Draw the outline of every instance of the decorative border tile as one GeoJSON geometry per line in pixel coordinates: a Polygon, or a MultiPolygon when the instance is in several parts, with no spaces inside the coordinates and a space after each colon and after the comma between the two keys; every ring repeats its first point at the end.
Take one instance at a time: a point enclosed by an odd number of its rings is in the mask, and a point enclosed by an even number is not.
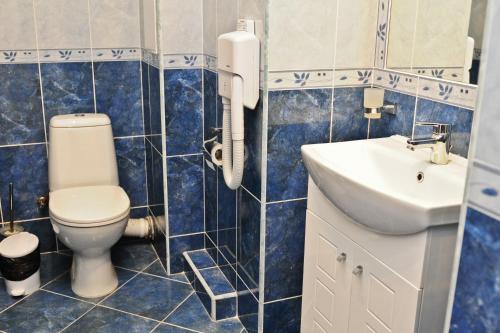
{"type": "Polygon", "coordinates": [[[374,72],[372,68],[363,68],[361,69],[335,70],[334,74],[334,86],[337,87],[355,86],[359,86],[372,85],[373,81],[374,72]]]}
{"type": "Polygon", "coordinates": [[[159,60],[159,55],[156,53],[154,53],[146,49],[142,49],[142,55],[141,60],[154,67],[158,68],[160,67],[159,60]]]}
{"type": "Polygon", "coordinates": [[[102,49],[92,49],[92,55],[94,61],[106,61],[129,60],[137,60],[141,59],[141,48],[115,48],[111,49],[107,48],[102,49]]]}
{"type": "Polygon", "coordinates": [[[418,68],[408,69],[408,71],[421,76],[439,79],[452,80],[452,81],[463,82],[463,68],[456,67],[450,68],[427,67],[425,68],[418,68]]]}
{"type": "Polygon", "coordinates": [[[333,83],[333,70],[318,71],[315,70],[311,71],[303,71],[269,72],[268,81],[268,89],[285,89],[289,88],[296,89],[301,89],[323,87],[332,87],[333,83]]]}
{"type": "Polygon", "coordinates": [[[204,69],[210,69],[208,70],[216,71],[217,69],[217,58],[213,56],[208,55],[204,55],[204,61],[203,65],[204,69]]]}
{"type": "Polygon", "coordinates": [[[163,68],[184,68],[203,67],[204,63],[205,56],[201,54],[163,54],[163,68]]]}
{"type": "Polygon", "coordinates": [[[471,204],[480,208],[486,212],[490,213],[489,215],[497,219],[500,219],[500,171],[477,160],[473,162],[473,167],[470,175],[468,200],[471,204]]]}
{"type": "Polygon", "coordinates": [[[0,53],[0,64],[24,63],[36,63],[38,59],[38,54],[37,50],[2,50],[0,53]]]}
{"type": "Polygon", "coordinates": [[[91,61],[91,49],[62,49],[60,50],[39,50],[39,58],[41,63],[51,63],[58,62],[56,63],[67,62],[80,62],[91,61]]]}
{"type": "Polygon", "coordinates": [[[374,85],[378,87],[399,92],[401,92],[412,95],[417,95],[418,76],[399,72],[376,69],[374,76],[374,85]]]}
{"type": "Polygon", "coordinates": [[[477,93],[477,87],[473,85],[463,84],[457,82],[435,79],[419,76],[418,96],[444,103],[453,105],[472,110],[475,108],[477,93]]]}
{"type": "Polygon", "coordinates": [[[376,36],[375,59],[375,67],[381,68],[385,68],[386,58],[387,42],[388,38],[389,28],[390,10],[391,6],[391,0],[380,0],[379,3],[378,19],[376,36]]]}

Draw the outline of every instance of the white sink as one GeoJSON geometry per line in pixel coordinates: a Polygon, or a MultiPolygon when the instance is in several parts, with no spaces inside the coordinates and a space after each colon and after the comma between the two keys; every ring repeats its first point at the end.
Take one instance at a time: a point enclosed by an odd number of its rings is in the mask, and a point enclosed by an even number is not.
{"type": "Polygon", "coordinates": [[[467,160],[451,153],[449,165],[436,165],[430,163],[430,149],[411,151],[406,148],[406,137],[394,136],[388,138],[354,141],[347,142],[309,145],[302,146],[302,156],[311,177],[324,194],[333,204],[356,222],[374,231],[385,234],[400,235],[416,233],[433,226],[458,223],[461,205],[463,200],[466,177],[467,160]],[[423,174],[423,180],[419,183],[418,174],[423,174]]]}

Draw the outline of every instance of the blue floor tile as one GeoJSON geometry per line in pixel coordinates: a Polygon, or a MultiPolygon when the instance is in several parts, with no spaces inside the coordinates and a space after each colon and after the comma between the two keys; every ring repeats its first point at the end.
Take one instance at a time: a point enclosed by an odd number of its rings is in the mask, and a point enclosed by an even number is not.
{"type": "Polygon", "coordinates": [[[76,322],[70,326],[63,332],[73,332],[78,333],[82,332],[89,333],[111,333],[118,332],[137,333],[150,332],[157,324],[157,322],[117,311],[101,307],[96,307],[76,322]]]}
{"type": "Polygon", "coordinates": [[[180,303],[193,291],[189,285],[161,278],[148,275],[140,274],[125,285],[109,298],[103,302],[103,305],[158,320],[162,320],[180,303]]]}
{"type": "Polygon", "coordinates": [[[201,269],[207,268],[216,266],[215,265],[215,263],[209,253],[205,250],[201,250],[197,251],[193,251],[188,253],[191,260],[195,266],[196,268],[201,269]]]}
{"type": "Polygon", "coordinates": [[[214,295],[220,295],[230,293],[235,291],[234,289],[228,281],[225,276],[219,268],[220,267],[214,267],[216,268],[211,268],[200,270],[200,273],[207,283],[214,295]]]}
{"type": "Polygon", "coordinates": [[[142,242],[132,243],[126,245],[113,247],[111,253],[113,265],[117,266],[140,271],[158,259],[156,254],[153,248],[150,243],[142,242]]]}
{"type": "Polygon", "coordinates": [[[211,321],[209,314],[205,310],[202,303],[194,293],[172,313],[164,322],[203,332],[230,333],[239,333],[242,331],[243,327],[239,320],[235,318],[217,322],[211,321]]]}
{"type": "Polygon", "coordinates": [[[165,324],[161,324],[152,332],[157,333],[185,333],[192,332],[191,330],[187,330],[177,327],[165,324]]]}
{"type": "Polygon", "coordinates": [[[157,260],[157,261],[147,268],[144,272],[145,273],[162,277],[175,280],[181,282],[188,284],[189,284],[189,280],[187,278],[184,273],[181,273],[169,275],[168,276],[165,270],[160,261],[161,260],[157,260]]]}
{"type": "Polygon", "coordinates": [[[40,275],[42,287],[46,283],[52,280],[70,269],[72,261],[72,256],[64,255],[52,252],[53,253],[42,254],[41,256],[40,275]]]}
{"type": "Polygon", "coordinates": [[[11,297],[7,292],[5,287],[5,283],[3,278],[0,278],[0,311],[15,303],[17,301],[21,299],[22,298],[11,297]]]}
{"type": "MultiPolygon", "coordinates": [[[[90,298],[83,298],[73,293],[71,288],[71,284],[70,273],[68,272],[47,285],[44,289],[68,296],[77,298],[88,302],[97,303],[105,297],[104,295],[103,297],[88,299],[90,298]]],[[[117,268],[116,270],[119,282],[119,286],[123,285],[126,282],[132,278],[136,273],[128,270],[117,268]]]]}
{"type": "Polygon", "coordinates": [[[0,330],[4,330],[10,333],[24,333],[28,332],[32,333],[39,332],[58,332],[91,308],[92,304],[87,303],[43,291],[38,291],[4,312],[0,314],[0,330]]]}

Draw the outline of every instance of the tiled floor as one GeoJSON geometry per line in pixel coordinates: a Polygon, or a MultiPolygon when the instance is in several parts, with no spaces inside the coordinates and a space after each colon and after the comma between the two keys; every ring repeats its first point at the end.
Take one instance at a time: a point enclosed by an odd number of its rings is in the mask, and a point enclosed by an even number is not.
{"type": "Polygon", "coordinates": [[[71,290],[68,270],[71,263],[71,256],[55,253],[43,254],[41,268],[42,288],[28,297],[22,298],[11,298],[6,294],[2,279],[0,279],[0,332],[143,332],[172,333],[202,332],[235,333],[246,332],[238,319],[232,319],[216,322],[211,321],[209,316],[184,274],[167,276],[151,244],[135,243],[116,247],[113,251],[113,261],[117,268],[119,286],[111,295],[97,299],[83,299],[74,294],[71,290]]]}

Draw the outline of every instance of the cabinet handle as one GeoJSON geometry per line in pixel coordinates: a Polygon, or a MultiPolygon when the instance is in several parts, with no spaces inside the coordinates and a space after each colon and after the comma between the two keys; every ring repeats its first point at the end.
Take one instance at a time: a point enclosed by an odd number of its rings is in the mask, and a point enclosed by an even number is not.
{"type": "Polygon", "coordinates": [[[336,261],[337,259],[337,262],[341,263],[345,262],[347,257],[346,253],[341,253],[338,257],[337,255],[336,261]]]}
{"type": "Polygon", "coordinates": [[[363,266],[359,265],[355,267],[352,272],[355,276],[360,276],[363,272],[363,266]]]}

